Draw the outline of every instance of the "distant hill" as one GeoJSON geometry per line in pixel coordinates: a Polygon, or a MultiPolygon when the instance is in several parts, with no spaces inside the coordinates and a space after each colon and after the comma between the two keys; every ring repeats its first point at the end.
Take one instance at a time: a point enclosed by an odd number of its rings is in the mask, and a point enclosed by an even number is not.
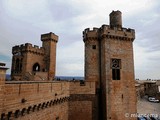
{"type": "Polygon", "coordinates": [[[80,76],[56,76],[56,78],[55,76],[56,80],[84,80],[84,77],[80,76]]]}
{"type": "MultiPolygon", "coordinates": [[[[84,77],[80,76],[56,76],[56,78],[55,76],[56,80],[84,80],[84,77]]],[[[6,74],[6,78],[7,80],[11,80],[11,78],[10,74],[6,74]]]]}

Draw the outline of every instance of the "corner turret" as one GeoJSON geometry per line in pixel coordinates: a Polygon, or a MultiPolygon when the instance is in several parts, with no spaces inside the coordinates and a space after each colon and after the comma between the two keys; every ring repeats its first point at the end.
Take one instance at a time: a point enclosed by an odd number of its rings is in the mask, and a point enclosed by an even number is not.
{"type": "Polygon", "coordinates": [[[122,28],[122,19],[121,15],[122,13],[121,12],[117,10],[118,11],[112,11],[109,16],[110,16],[110,24],[111,28],[115,27],[120,28],[122,28]]]}
{"type": "Polygon", "coordinates": [[[56,45],[58,41],[58,36],[51,32],[50,33],[42,34],[41,36],[42,46],[45,50],[45,54],[44,61],[46,65],[46,69],[48,72],[48,76],[49,80],[51,80],[55,77],[56,63],[56,45]]]}

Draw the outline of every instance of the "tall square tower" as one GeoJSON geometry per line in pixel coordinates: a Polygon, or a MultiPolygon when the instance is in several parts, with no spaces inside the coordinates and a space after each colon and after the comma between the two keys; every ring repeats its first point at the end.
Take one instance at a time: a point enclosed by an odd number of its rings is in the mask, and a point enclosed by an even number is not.
{"type": "Polygon", "coordinates": [[[93,30],[85,29],[83,33],[83,40],[85,44],[85,77],[86,81],[97,81],[97,91],[99,91],[99,99],[100,113],[101,119],[106,120],[120,120],[137,119],[128,117],[130,116],[125,116],[125,114],[129,114],[136,113],[136,101],[135,84],[134,71],[133,48],[133,42],[135,38],[135,30],[128,28],[122,28],[122,19],[120,11],[112,11],[110,14],[110,25],[103,25],[99,28],[93,28],[93,30]]]}

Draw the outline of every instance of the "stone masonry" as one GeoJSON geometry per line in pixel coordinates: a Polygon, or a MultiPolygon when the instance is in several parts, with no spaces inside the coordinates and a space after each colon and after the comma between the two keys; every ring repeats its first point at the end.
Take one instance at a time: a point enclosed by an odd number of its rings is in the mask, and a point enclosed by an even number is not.
{"type": "Polygon", "coordinates": [[[101,102],[99,105],[102,111],[99,113],[103,113],[99,116],[103,117],[100,119],[108,120],[112,119],[114,120],[137,119],[135,118],[127,118],[124,116],[126,112],[129,114],[136,113],[136,98],[134,73],[133,49],[132,41],[133,42],[135,38],[135,33],[134,29],[126,28],[122,28],[122,19],[120,11],[112,11],[110,14],[110,25],[103,25],[99,28],[94,28],[91,30],[88,28],[84,30],[83,35],[83,40],[85,44],[85,75],[86,81],[96,81],[96,88],[99,92],[100,96],[99,101],[101,102]]]}
{"type": "Polygon", "coordinates": [[[136,113],[136,94],[134,76],[133,46],[133,42],[135,38],[135,29],[125,28],[122,25],[121,11],[112,11],[110,15],[110,25],[103,25],[99,28],[94,28],[91,30],[88,28],[83,31],[83,39],[85,46],[85,80],[61,81],[54,80],[55,75],[56,59],[56,45],[58,41],[58,36],[53,33],[41,34],[42,47],[40,47],[27,43],[23,45],[14,46],[12,49],[12,55],[11,81],[5,81],[5,75],[6,71],[5,64],[0,63],[0,119],[3,120],[135,120],[138,118],[127,116],[126,118],[125,114],[132,114],[136,113]]]}
{"type": "Polygon", "coordinates": [[[12,65],[11,74],[12,80],[24,81],[25,80],[29,81],[36,80],[52,80],[55,76],[56,55],[56,44],[58,41],[58,36],[51,32],[52,33],[43,34],[41,35],[42,47],[36,46],[37,45],[32,46],[32,44],[28,43],[16,46],[15,45],[12,49],[13,58],[12,56],[12,65]]]}

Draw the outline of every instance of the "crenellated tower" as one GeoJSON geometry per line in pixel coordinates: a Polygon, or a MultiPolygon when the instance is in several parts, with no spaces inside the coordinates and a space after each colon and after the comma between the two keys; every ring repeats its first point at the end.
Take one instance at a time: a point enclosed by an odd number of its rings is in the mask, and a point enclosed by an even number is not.
{"type": "Polygon", "coordinates": [[[99,49],[99,31],[98,33],[99,29],[97,28],[93,28],[93,30],[91,30],[88,28],[84,30],[83,35],[83,40],[85,44],[85,80],[89,81],[93,81],[97,82],[97,87],[99,87],[100,72],[99,59],[100,56],[99,51],[100,47],[99,49]]]}
{"type": "Polygon", "coordinates": [[[13,80],[26,80],[30,79],[25,76],[26,73],[31,74],[34,72],[37,72],[44,71],[45,67],[43,60],[44,52],[45,54],[44,48],[37,46],[36,45],[32,46],[32,44],[28,43],[20,45],[18,45],[13,47],[12,50],[12,55],[13,53],[12,60],[12,64],[11,75],[13,80]]]}
{"type": "Polygon", "coordinates": [[[53,79],[54,75],[55,77],[56,63],[56,45],[58,41],[58,36],[51,32],[50,33],[44,34],[41,35],[42,47],[43,47],[45,51],[45,55],[44,60],[46,67],[47,72],[48,70],[48,76],[50,80],[53,79]]]}
{"type": "Polygon", "coordinates": [[[58,36],[53,33],[49,33],[41,35],[42,45],[42,47],[37,46],[35,45],[33,46],[32,44],[28,43],[20,45],[17,45],[12,48],[12,52],[13,56],[12,57],[12,63],[11,76],[12,80],[51,80],[54,78],[55,74],[56,55],[56,44],[58,40],[58,36]]]}
{"type": "Polygon", "coordinates": [[[88,29],[88,28],[84,30],[83,35],[83,40],[85,44],[85,81],[96,81],[97,85],[97,94],[99,94],[99,101],[100,119],[107,120],[135,120],[136,118],[125,117],[126,113],[130,114],[132,113],[136,113],[136,96],[134,83],[134,71],[133,48],[133,42],[135,38],[135,30],[128,28],[122,28],[122,19],[120,11],[112,11],[110,14],[110,25],[103,25],[99,28],[93,28],[93,30],[88,29]]]}

